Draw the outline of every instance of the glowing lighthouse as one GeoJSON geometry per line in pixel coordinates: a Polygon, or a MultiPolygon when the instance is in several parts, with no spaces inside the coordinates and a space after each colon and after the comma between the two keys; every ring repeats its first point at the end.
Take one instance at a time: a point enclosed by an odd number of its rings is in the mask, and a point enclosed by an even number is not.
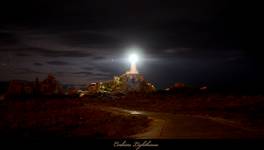
{"type": "Polygon", "coordinates": [[[138,56],[136,54],[132,54],[129,56],[130,66],[130,70],[126,73],[129,74],[138,74],[138,70],[137,69],[136,64],[138,60],[138,56]]]}

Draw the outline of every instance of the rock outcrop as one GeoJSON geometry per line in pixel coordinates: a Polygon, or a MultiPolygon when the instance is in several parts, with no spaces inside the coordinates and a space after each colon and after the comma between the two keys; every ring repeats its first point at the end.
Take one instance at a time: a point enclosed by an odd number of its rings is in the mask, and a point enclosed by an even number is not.
{"type": "Polygon", "coordinates": [[[128,73],[118,76],[114,76],[113,80],[111,80],[103,82],[94,83],[90,84],[87,88],[88,93],[92,94],[101,93],[106,93],[113,94],[124,93],[135,92],[148,93],[153,92],[156,90],[154,86],[152,84],[145,80],[143,76],[139,74],[126,74],[128,73]]]}
{"type": "Polygon", "coordinates": [[[10,83],[7,91],[6,94],[7,97],[14,97],[33,96],[38,96],[42,95],[46,96],[57,95],[62,95],[64,94],[64,90],[60,83],[58,82],[54,76],[50,75],[48,75],[48,77],[42,81],[40,82],[37,77],[36,80],[32,82],[28,81],[18,80],[12,80],[10,83]]]}

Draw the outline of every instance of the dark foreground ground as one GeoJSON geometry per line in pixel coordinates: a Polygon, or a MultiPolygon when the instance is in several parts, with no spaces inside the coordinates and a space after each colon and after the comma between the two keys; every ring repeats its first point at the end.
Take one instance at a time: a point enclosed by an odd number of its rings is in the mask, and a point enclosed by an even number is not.
{"type": "Polygon", "coordinates": [[[10,100],[1,102],[0,117],[0,138],[21,139],[27,138],[30,139],[45,138],[83,138],[94,139],[125,138],[131,135],[144,130],[150,121],[146,116],[136,116],[128,114],[114,113],[109,112],[86,105],[84,105],[85,102],[78,99],[69,98],[53,99],[48,99],[38,98],[40,99],[22,100],[10,100]]]}
{"type": "MultiPolygon", "coordinates": [[[[99,101],[95,99],[92,100],[88,103],[93,103],[103,105],[118,107],[136,110],[148,111],[165,113],[176,114],[183,114],[197,116],[216,120],[223,121],[252,130],[254,130],[257,132],[264,132],[264,96],[243,96],[239,95],[211,94],[205,93],[207,94],[160,94],[142,95],[132,94],[124,98],[111,100],[103,98],[99,101]]],[[[83,98],[84,102],[87,98],[83,98]]]]}
{"type": "Polygon", "coordinates": [[[196,139],[221,138],[225,139],[234,138],[258,138],[262,139],[264,134],[264,96],[241,96],[213,94],[153,94],[149,95],[135,94],[131,94],[123,97],[107,97],[109,96],[97,97],[69,98],[33,98],[21,100],[17,99],[4,100],[0,102],[0,137],[13,139],[26,138],[47,138],[51,137],[66,138],[112,139],[135,138],[145,138],[150,139],[154,138],[179,139],[183,138],[196,139]]]}

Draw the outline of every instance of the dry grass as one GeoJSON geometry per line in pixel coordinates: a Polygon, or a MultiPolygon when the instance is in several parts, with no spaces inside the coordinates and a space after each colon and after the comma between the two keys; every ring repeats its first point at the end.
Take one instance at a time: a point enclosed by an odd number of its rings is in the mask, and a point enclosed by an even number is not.
{"type": "Polygon", "coordinates": [[[97,98],[89,98],[85,97],[80,99],[71,99],[67,98],[55,99],[45,99],[6,101],[2,101],[0,104],[0,129],[1,137],[68,137],[108,138],[122,138],[143,131],[150,121],[146,116],[134,116],[126,114],[119,114],[107,112],[102,109],[96,109],[88,105],[91,104],[96,104],[96,106],[104,105],[118,107],[127,108],[137,110],[141,110],[172,113],[179,114],[185,114],[207,116],[221,118],[235,122],[245,127],[261,131],[263,131],[264,123],[264,96],[230,96],[210,94],[198,95],[185,95],[181,94],[171,95],[158,95],[128,95],[127,97],[119,99],[97,98]]]}
{"type": "Polygon", "coordinates": [[[186,114],[197,115],[215,117],[221,118],[235,122],[245,127],[258,130],[264,130],[264,96],[241,96],[213,94],[200,94],[194,95],[177,94],[173,95],[150,95],[146,96],[140,95],[131,95],[119,100],[97,100],[89,101],[89,103],[95,103],[103,105],[107,105],[126,108],[132,109],[152,111],[161,112],[165,112],[179,114],[177,113],[186,114]]]}
{"type": "Polygon", "coordinates": [[[124,138],[141,131],[148,126],[149,120],[144,116],[135,116],[120,114],[115,114],[92,108],[83,104],[80,100],[76,99],[37,99],[39,100],[11,101],[2,102],[0,110],[0,129],[1,137],[9,137],[13,138],[20,137],[36,138],[49,137],[75,137],[98,138],[124,138]]]}

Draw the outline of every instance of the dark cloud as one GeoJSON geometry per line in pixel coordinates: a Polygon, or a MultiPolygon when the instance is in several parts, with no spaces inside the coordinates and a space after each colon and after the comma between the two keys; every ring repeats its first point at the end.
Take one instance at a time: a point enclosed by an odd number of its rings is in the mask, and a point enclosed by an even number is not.
{"type": "Polygon", "coordinates": [[[42,48],[36,47],[4,47],[0,47],[0,53],[1,51],[4,52],[8,51],[11,52],[18,52],[17,56],[28,56],[32,54],[33,53],[38,54],[42,56],[49,57],[88,57],[92,56],[92,54],[88,52],[82,51],[78,51],[70,50],[72,51],[64,50],[54,50],[42,48]]]}
{"type": "Polygon", "coordinates": [[[162,56],[166,58],[178,58],[178,57],[182,58],[195,60],[198,59],[207,59],[205,60],[214,59],[221,59],[223,60],[230,57],[238,57],[245,56],[245,52],[242,51],[238,49],[234,49],[230,48],[229,49],[211,48],[174,48],[170,49],[167,49],[165,50],[161,53],[155,53],[159,56],[162,56]]]}
{"type": "Polygon", "coordinates": [[[88,76],[91,75],[95,75],[93,74],[95,73],[86,71],[83,71],[79,72],[75,72],[71,74],[78,75],[84,75],[88,76]]]}
{"type": "Polygon", "coordinates": [[[73,64],[63,61],[48,61],[45,63],[52,65],[64,66],[68,65],[72,65],[73,64]]]}
{"type": "Polygon", "coordinates": [[[4,30],[0,30],[0,43],[1,45],[17,43],[18,41],[18,40],[14,34],[9,33],[9,32],[4,30]]]}
{"type": "MultiPolygon", "coordinates": [[[[126,70],[128,70],[129,66],[128,64],[126,69],[126,67],[124,67],[124,64],[120,64],[116,63],[104,62],[106,63],[98,63],[93,66],[96,68],[96,71],[101,72],[110,76],[116,75],[126,72],[126,70]]],[[[119,63],[121,63],[120,61],[119,63]]]]}
{"type": "MultiPolygon", "coordinates": [[[[240,47],[241,41],[244,36],[239,33],[237,28],[246,26],[241,17],[244,13],[243,7],[237,7],[245,4],[241,2],[238,4],[227,1],[216,1],[204,0],[197,2],[192,0],[182,1],[170,1],[166,2],[152,1],[136,2],[138,1],[120,1],[110,2],[106,1],[94,2],[87,2],[80,0],[73,3],[65,2],[59,1],[50,3],[48,2],[35,4],[34,2],[28,4],[23,2],[22,5],[24,9],[19,13],[14,15],[29,21],[25,23],[34,28],[38,28],[56,32],[56,34],[63,33],[62,38],[64,38],[66,43],[73,46],[108,47],[115,47],[116,45],[125,44],[132,42],[137,43],[141,43],[150,47],[161,47],[165,48],[177,46],[188,47],[198,47],[202,48],[209,47],[240,47]],[[37,8],[44,5],[48,8],[37,8]]],[[[20,18],[15,21],[23,25],[24,23],[20,18]]]]}
{"type": "Polygon", "coordinates": [[[77,75],[81,75],[95,77],[95,78],[98,77],[110,77],[109,74],[109,73],[97,71],[98,72],[90,71],[82,71],[78,72],[74,72],[71,74],[77,75]]]}
{"type": "Polygon", "coordinates": [[[87,67],[82,67],[82,69],[87,70],[93,70],[95,68],[93,67],[89,67],[85,66],[87,67]]]}
{"type": "Polygon", "coordinates": [[[67,32],[67,34],[63,34],[62,37],[66,43],[70,46],[75,47],[80,47],[78,46],[93,48],[111,48],[116,47],[122,43],[122,40],[118,38],[115,38],[114,35],[107,35],[107,33],[102,32],[90,31],[82,30],[78,31],[78,30],[74,32],[67,32]]]}
{"type": "Polygon", "coordinates": [[[107,58],[103,56],[102,56],[94,56],[93,59],[96,60],[102,60],[107,58]]]}
{"type": "Polygon", "coordinates": [[[42,51],[42,54],[47,57],[89,57],[93,55],[91,54],[86,52],[76,51],[59,51],[45,50],[47,51],[42,51]]]}
{"type": "Polygon", "coordinates": [[[110,73],[106,73],[100,72],[101,73],[97,72],[99,73],[94,73],[95,77],[106,77],[104,78],[108,77],[106,78],[112,78],[112,75],[110,73]]]}
{"type": "Polygon", "coordinates": [[[15,73],[18,74],[44,74],[44,72],[38,71],[32,69],[26,68],[19,68],[15,70],[15,73]]]}
{"type": "Polygon", "coordinates": [[[43,64],[41,63],[36,62],[34,63],[33,64],[33,65],[38,66],[43,66],[43,64]]]}
{"type": "MultiPolygon", "coordinates": [[[[261,42],[253,33],[259,33],[259,18],[256,12],[250,9],[252,2],[236,2],[224,0],[219,1],[203,0],[166,1],[150,0],[125,0],[106,1],[100,0],[94,1],[78,0],[72,1],[52,0],[39,0],[37,1],[21,1],[7,5],[1,3],[0,8],[1,23],[0,28],[0,53],[1,63],[6,64],[6,69],[10,64],[14,65],[9,70],[16,70],[20,65],[26,68],[43,65],[37,69],[41,72],[45,70],[57,72],[59,77],[64,76],[66,82],[83,82],[109,78],[115,75],[123,73],[129,68],[129,64],[121,60],[129,47],[134,45],[142,48],[143,60],[138,63],[139,72],[144,74],[146,78],[156,83],[162,88],[179,81],[191,83],[220,83],[228,85],[234,80],[242,83],[259,81],[264,84],[261,69],[264,63],[261,42]],[[38,62],[45,62],[51,65],[61,65],[70,70],[52,70],[52,67],[38,62]],[[70,79],[74,75],[75,80],[70,79]]],[[[35,70],[28,70],[29,76],[33,76],[35,70]]],[[[0,78],[8,78],[8,72],[0,78]]]]}
{"type": "Polygon", "coordinates": [[[27,56],[32,56],[30,54],[24,53],[18,53],[15,55],[24,57],[27,56]]]}

